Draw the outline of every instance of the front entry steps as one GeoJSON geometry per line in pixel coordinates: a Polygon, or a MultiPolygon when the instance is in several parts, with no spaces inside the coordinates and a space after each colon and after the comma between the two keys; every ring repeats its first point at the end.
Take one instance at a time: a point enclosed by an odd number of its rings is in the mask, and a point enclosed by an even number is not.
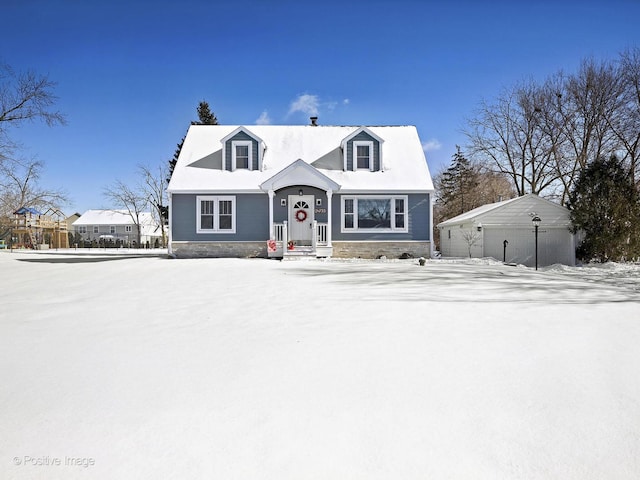
{"type": "Polygon", "coordinates": [[[285,260],[294,260],[313,259],[317,258],[316,252],[314,248],[310,246],[297,246],[292,250],[287,250],[285,254],[282,259],[285,260]]]}

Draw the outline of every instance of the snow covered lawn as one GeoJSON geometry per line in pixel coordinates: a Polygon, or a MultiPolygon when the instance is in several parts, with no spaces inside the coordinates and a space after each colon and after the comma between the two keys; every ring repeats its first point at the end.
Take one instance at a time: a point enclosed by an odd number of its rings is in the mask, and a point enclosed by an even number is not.
{"type": "Polygon", "coordinates": [[[640,479],[640,267],[623,265],[578,268],[552,267],[537,271],[488,261],[429,260],[422,268],[417,261],[335,261],[287,262],[234,259],[171,260],[162,258],[0,252],[0,478],[5,479],[475,479],[640,479]]]}

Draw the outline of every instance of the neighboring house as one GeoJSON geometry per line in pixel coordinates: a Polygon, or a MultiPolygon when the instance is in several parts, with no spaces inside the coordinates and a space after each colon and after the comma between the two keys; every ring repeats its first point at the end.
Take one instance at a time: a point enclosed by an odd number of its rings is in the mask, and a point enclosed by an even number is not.
{"type": "Polygon", "coordinates": [[[538,231],[538,265],[542,266],[556,264],[575,265],[575,238],[569,229],[571,225],[568,209],[533,194],[528,194],[514,199],[485,205],[440,223],[436,226],[440,231],[440,250],[443,257],[471,257],[475,258],[490,257],[510,263],[516,263],[531,266],[535,265],[535,230],[532,218],[537,215],[540,219],[538,231]]]}
{"type": "Polygon", "coordinates": [[[124,210],[88,210],[72,223],[75,233],[85,241],[93,241],[108,240],[119,241],[127,245],[137,243],[138,235],[138,227],[140,227],[140,241],[142,245],[153,245],[156,239],[161,240],[162,234],[159,226],[150,212],[141,212],[139,216],[140,226],[136,225],[128,211],[124,210]]]}
{"type": "Polygon", "coordinates": [[[81,214],[77,212],[75,212],[69,216],[64,219],[64,223],[65,222],[67,226],[67,230],[70,232],[74,232],[73,223],[80,218],[81,214]]]}
{"type": "Polygon", "coordinates": [[[433,185],[420,140],[414,126],[359,127],[355,126],[195,125],[189,129],[168,187],[170,220],[169,253],[179,257],[207,256],[220,257],[281,257],[292,255],[375,258],[383,255],[395,258],[403,255],[430,256],[431,246],[433,185]]]}

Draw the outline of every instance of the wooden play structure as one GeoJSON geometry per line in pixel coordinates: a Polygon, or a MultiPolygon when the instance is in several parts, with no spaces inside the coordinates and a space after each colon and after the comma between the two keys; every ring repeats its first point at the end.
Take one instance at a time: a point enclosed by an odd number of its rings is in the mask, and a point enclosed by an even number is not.
{"type": "Polygon", "coordinates": [[[11,225],[11,248],[49,249],[50,248],[69,248],[68,230],[64,216],[60,211],[50,209],[44,214],[33,208],[27,207],[22,207],[13,213],[13,217],[11,225]]]}

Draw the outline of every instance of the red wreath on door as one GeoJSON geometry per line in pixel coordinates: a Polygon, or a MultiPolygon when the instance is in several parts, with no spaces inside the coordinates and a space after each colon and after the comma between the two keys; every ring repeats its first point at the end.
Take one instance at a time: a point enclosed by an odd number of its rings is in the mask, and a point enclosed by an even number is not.
{"type": "Polygon", "coordinates": [[[299,209],[301,210],[297,210],[295,214],[295,217],[298,222],[304,222],[307,218],[307,213],[305,210],[299,209]]]}

